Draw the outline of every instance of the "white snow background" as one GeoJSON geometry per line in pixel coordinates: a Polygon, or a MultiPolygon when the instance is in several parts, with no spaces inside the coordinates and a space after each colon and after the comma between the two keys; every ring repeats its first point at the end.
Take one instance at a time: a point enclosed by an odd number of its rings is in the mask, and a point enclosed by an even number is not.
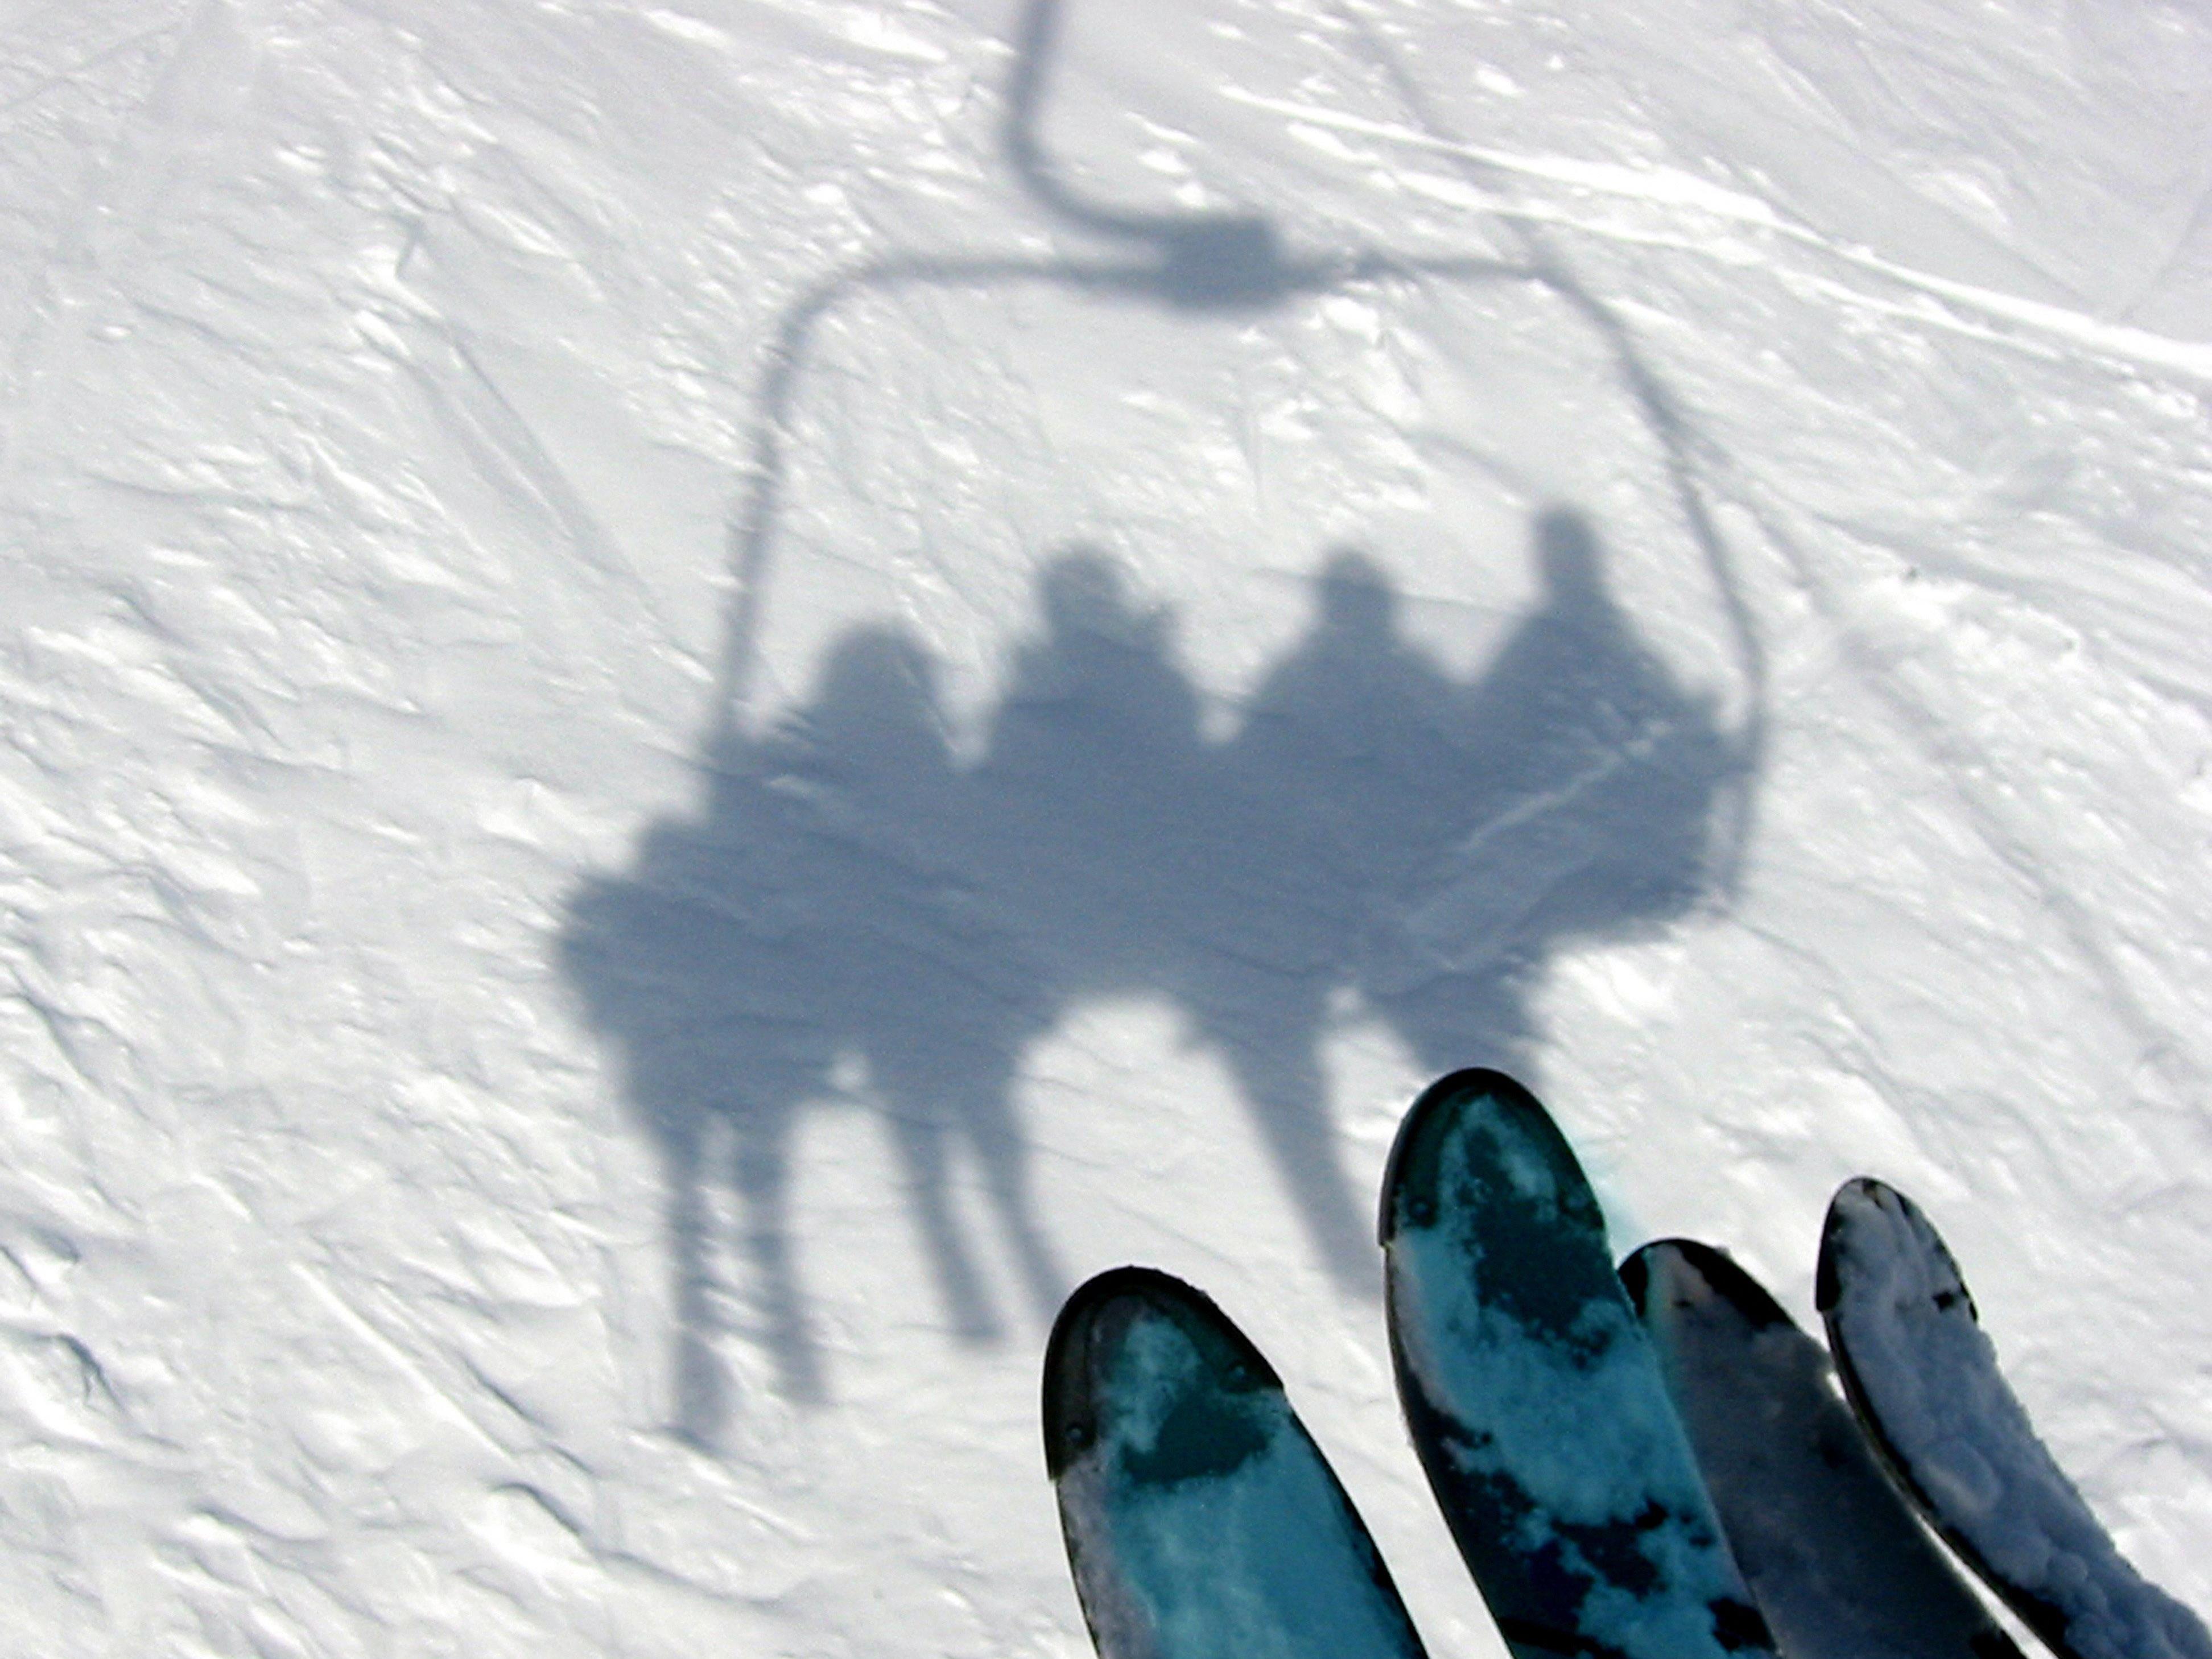
{"type": "Polygon", "coordinates": [[[1127,1260],[1200,1283],[1267,1351],[1373,1528],[1435,1652],[1501,1651],[1428,1504],[1392,1401],[1365,1220],[1396,1116],[1443,1064],[1507,1063],[1547,1098],[1594,1175],[1621,1251],[1664,1232],[1726,1244],[1808,1325],[1820,1218],[1838,1181],[1870,1171],[1914,1195],[1955,1250],[2022,1401],[2128,1556],[2174,1596],[2212,1611],[2212,20],[2155,1],[911,0],[19,0],[0,6],[0,1650],[46,1655],[1084,1655],[1037,1437],[1036,1367],[1054,1292],[1127,1260]]]}

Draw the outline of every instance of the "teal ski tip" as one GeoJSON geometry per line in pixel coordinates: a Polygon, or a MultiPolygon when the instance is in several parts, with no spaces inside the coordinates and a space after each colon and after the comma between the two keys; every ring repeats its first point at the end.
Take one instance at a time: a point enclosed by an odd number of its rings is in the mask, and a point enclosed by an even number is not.
{"type": "Polygon", "coordinates": [[[1079,1599],[1100,1659],[1425,1659],[1421,1645],[1373,1541],[1322,1455],[1290,1407],[1274,1369],[1208,1297],[1158,1270],[1126,1267],[1101,1274],[1076,1291],[1057,1320],[1045,1353],[1042,1408],[1047,1455],[1079,1599]]]}
{"type": "Polygon", "coordinates": [[[1528,1090],[1495,1071],[1451,1073],[1423,1093],[1402,1124],[1389,1166],[1381,1218],[1392,1356],[1408,1431],[1462,1557],[1516,1659],[1745,1659],[1773,1653],[1771,1635],[1734,1561],[1651,1347],[1616,1273],[1600,1206],[1564,1136],[1528,1090]]]}
{"type": "MultiPolygon", "coordinates": [[[[1103,1426],[1109,1438],[1126,1441],[1136,1425],[1131,1413],[1143,1402],[1122,1395],[1120,1386],[1136,1328],[1151,1322],[1171,1329],[1187,1345],[1179,1383],[1189,1428],[1188,1407],[1201,1404],[1225,1424],[1236,1419],[1231,1402],[1261,1390],[1281,1391],[1280,1379],[1256,1347],[1207,1296],[1186,1282],[1159,1270],[1129,1265],[1099,1273],[1073,1291],[1055,1321],[1045,1354],[1042,1408],[1048,1473],[1058,1481],[1073,1459],[1098,1443],[1103,1426]]],[[[1174,1455],[1154,1445],[1152,1460],[1174,1455]]],[[[1160,1472],[1142,1459],[1149,1474],[1160,1472]]]]}
{"type": "Polygon", "coordinates": [[[1578,1193],[1586,1212],[1571,1218],[1577,1224],[1603,1231],[1603,1219],[1573,1152],[1544,1107],[1527,1088],[1505,1073],[1486,1068],[1465,1068],[1445,1075],[1423,1091],[1402,1120],[1386,1164],[1377,1225],[1378,1243],[1387,1250],[1405,1223],[1425,1228],[1435,1221],[1443,1141],[1454,1133],[1470,1108],[1486,1101],[1489,1110],[1536,1145],[1547,1162],[1571,1176],[1566,1185],[1578,1193]]]}

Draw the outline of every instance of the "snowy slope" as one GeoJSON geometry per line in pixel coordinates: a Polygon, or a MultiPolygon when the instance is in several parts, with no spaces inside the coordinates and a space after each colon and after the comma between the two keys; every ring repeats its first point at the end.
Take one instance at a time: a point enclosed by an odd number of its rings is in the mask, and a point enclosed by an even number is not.
{"type": "Polygon", "coordinates": [[[1664,1231],[1725,1243],[1808,1325],[1819,1218],[1837,1182],[1868,1170],[1915,1195],[1956,1250],[2023,1402],[2135,1565],[2178,1599],[2212,1612],[2212,1313],[2194,1290],[2212,1235],[2212,24],[2179,3],[1523,4],[1454,0],[87,0],[0,7],[0,526],[7,551],[0,769],[0,1601],[41,1654],[1082,1654],[1034,1422],[1038,1351],[1055,1296],[1099,1267],[1149,1261],[1203,1284],[1266,1349],[1370,1520],[1434,1651],[1499,1650],[1424,1495],[1391,1407],[1367,1218],[1396,1115],[1447,1064],[1518,1068],[1572,1133],[1626,1249],[1664,1231]]]}

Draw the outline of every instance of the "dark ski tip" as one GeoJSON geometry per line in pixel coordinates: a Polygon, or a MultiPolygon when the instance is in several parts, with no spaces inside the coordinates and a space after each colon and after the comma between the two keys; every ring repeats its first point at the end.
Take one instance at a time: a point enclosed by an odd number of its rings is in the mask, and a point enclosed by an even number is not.
{"type": "Polygon", "coordinates": [[[1826,1320],[1841,1299],[1841,1262],[1852,1246],[1850,1234],[1859,1231],[1863,1244],[1865,1230],[1886,1224],[1909,1231],[1921,1248],[1939,1261],[1951,1284],[1943,1294],[1963,1300],[1968,1318],[1978,1324],[1978,1310],[1950,1251],[1924,1213],[1906,1196],[1876,1177],[1862,1176],[1844,1182],[1833,1195],[1824,1224],[1816,1272],[1815,1300],[1817,1309],[1826,1320]]]}
{"type": "Polygon", "coordinates": [[[1388,1249],[1402,1220],[1425,1226],[1435,1212],[1437,1146],[1463,1108],[1483,1100],[1495,1101],[1508,1115],[1541,1127],[1541,1133],[1556,1141],[1569,1164],[1574,1160],[1540,1101],[1523,1085],[1505,1073],[1486,1068],[1466,1068],[1445,1075],[1422,1091],[1401,1122],[1386,1165],[1377,1226],[1378,1243],[1388,1249]]]}
{"type": "Polygon", "coordinates": [[[1618,1271],[1639,1318],[1650,1318],[1650,1297],[1678,1293],[1685,1276],[1692,1276],[1729,1305],[1753,1331],[1795,1324],[1770,1293],[1723,1249],[1687,1238],[1670,1237],[1648,1243],[1625,1260],[1618,1271]]]}
{"type": "Polygon", "coordinates": [[[1114,1426],[1101,1417],[1109,1410],[1106,1389],[1130,1334],[1144,1320],[1163,1320],[1173,1324],[1209,1364],[1210,1379],[1218,1386],[1243,1393],[1281,1388],[1279,1376],[1260,1352],[1207,1295],[1178,1278],[1158,1269],[1130,1265],[1098,1273],[1072,1293],[1055,1321],[1044,1355],[1042,1413],[1048,1474],[1057,1481],[1069,1464],[1114,1426]]]}

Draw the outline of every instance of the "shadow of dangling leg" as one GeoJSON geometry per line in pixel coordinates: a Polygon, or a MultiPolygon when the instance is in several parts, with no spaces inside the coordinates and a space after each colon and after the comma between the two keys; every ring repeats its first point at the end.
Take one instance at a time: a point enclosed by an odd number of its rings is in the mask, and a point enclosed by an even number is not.
{"type": "Polygon", "coordinates": [[[932,1116],[925,1117],[907,1107],[892,1110],[890,1121],[904,1169],[911,1210],[923,1237],[955,1335],[963,1342],[981,1343],[996,1340],[1002,1334],[1000,1322],[973,1261],[950,1201],[949,1166],[941,1125],[932,1116]]]}
{"type": "Polygon", "coordinates": [[[1364,1207],[1355,1202],[1340,1158],[1316,1043],[1320,1016],[1317,1006],[1311,1018],[1297,1026],[1237,1031],[1224,1045],[1238,1088],[1320,1261],[1333,1279],[1345,1291],[1370,1296],[1379,1289],[1379,1265],[1375,1259],[1370,1221],[1364,1207]]]}
{"type": "Polygon", "coordinates": [[[669,1138],[663,1145],[666,1191],[665,1218],[675,1316],[672,1360],[675,1432],[696,1444],[709,1448],[718,1437],[728,1412],[728,1380],[712,1341],[711,1270],[708,1260],[706,1210],[701,1183],[699,1137],[695,1130],[669,1138]]]}
{"type": "Polygon", "coordinates": [[[1010,1102],[1012,1079],[1009,1075],[975,1090],[971,1108],[963,1116],[991,1200],[1040,1322],[1049,1327],[1066,1297],[1069,1285],[1048,1238],[1036,1219],[1030,1184],[1030,1147],[1023,1137],[1010,1102]]]}
{"type": "Polygon", "coordinates": [[[743,1226],[746,1252],[757,1279],[757,1291],[767,1340],[778,1364],[781,1392],[792,1399],[811,1403],[827,1397],[821,1358],[808,1322],[791,1248],[787,1200],[788,1166],[788,1123],[780,1123],[740,1142],[734,1157],[735,1184],[744,1206],[743,1226]]]}

